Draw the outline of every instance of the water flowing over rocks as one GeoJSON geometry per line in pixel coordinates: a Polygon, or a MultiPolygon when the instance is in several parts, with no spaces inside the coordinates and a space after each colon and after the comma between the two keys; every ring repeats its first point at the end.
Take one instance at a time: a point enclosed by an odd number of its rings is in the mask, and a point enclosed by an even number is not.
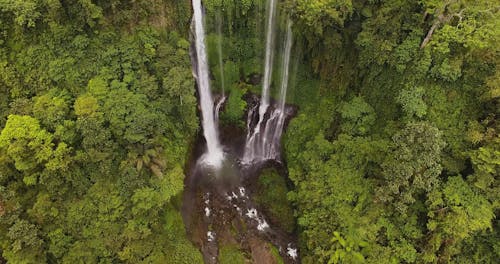
{"type": "MultiPolygon", "coordinates": [[[[284,161],[281,156],[281,136],[289,119],[295,115],[296,109],[286,104],[291,52],[293,43],[292,22],[287,19],[286,34],[281,52],[281,78],[279,98],[275,100],[269,97],[273,72],[277,21],[279,16],[276,0],[269,0],[266,13],[266,37],[263,81],[261,97],[253,95],[247,96],[247,130],[229,135],[221,134],[222,139],[219,138],[219,114],[227,100],[229,95],[224,94],[224,86],[221,95],[213,97],[210,85],[210,75],[205,44],[204,13],[201,0],[193,0],[192,42],[191,55],[193,66],[193,74],[197,81],[199,100],[204,138],[200,137],[194,148],[188,167],[188,176],[185,181],[182,213],[189,237],[200,249],[204,256],[205,263],[217,263],[221,245],[230,242],[250,253],[254,263],[268,263],[263,261],[271,256],[271,247],[275,247],[285,263],[299,263],[295,237],[269,221],[264,213],[264,209],[251,198],[255,192],[256,181],[262,169],[270,164],[283,168],[284,161]]],[[[219,64],[221,64],[222,50],[218,41],[219,64]]],[[[220,36],[220,18],[217,19],[217,31],[220,36]]]]}

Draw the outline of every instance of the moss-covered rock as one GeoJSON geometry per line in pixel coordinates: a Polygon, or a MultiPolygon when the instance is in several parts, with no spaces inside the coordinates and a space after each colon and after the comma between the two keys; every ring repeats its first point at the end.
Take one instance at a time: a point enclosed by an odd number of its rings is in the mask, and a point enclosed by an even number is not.
{"type": "Polygon", "coordinates": [[[220,247],[219,255],[219,259],[218,259],[220,264],[245,264],[247,259],[242,251],[235,245],[224,245],[220,247]]]}
{"type": "Polygon", "coordinates": [[[266,169],[261,174],[258,181],[258,190],[255,197],[256,202],[263,207],[266,212],[266,215],[270,217],[271,221],[276,223],[284,230],[290,233],[294,231],[295,227],[294,213],[291,204],[287,199],[288,188],[285,180],[275,169],[266,169]]]}

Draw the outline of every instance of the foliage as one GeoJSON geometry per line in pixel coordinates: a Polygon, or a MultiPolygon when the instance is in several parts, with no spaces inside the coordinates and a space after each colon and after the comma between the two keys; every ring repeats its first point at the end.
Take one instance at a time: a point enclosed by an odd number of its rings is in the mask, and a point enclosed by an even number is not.
{"type": "Polygon", "coordinates": [[[435,192],[429,195],[429,209],[428,216],[430,219],[427,224],[431,237],[427,246],[427,250],[432,252],[424,253],[424,259],[429,262],[435,261],[434,251],[440,250],[439,259],[440,262],[446,262],[450,261],[450,257],[458,252],[457,244],[467,238],[468,238],[477,231],[492,228],[491,220],[494,216],[491,204],[486,200],[484,196],[478,194],[476,190],[472,189],[460,176],[454,176],[449,178],[441,192],[435,192]]]}
{"type": "Polygon", "coordinates": [[[258,204],[264,207],[266,214],[264,214],[272,220],[277,221],[276,225],[280,226],[284,230],[291,233],[295,230],[295,222],[293,209],[287,199],[288,188],[286,184],[285,179],[274,170],[266,170],[261,173],[258,182],[258,191],[254,198],[258,204]]]}
{"type": "MultiPolygon", "coordinates": [[[[284,133],[283,149],[288,180],[266,171],[260,179],[257,199],[285,229],[297,231],[302,263],[498,263],[500,248],[498,217],[500,202],[499,44],[500,8],[491,1],[437,0],[403,1],[353,0],[278,0],[280,17],[276,32],[283,32],[285,16],[293,20],[294,43],[288,101],[299,109],[284,133]]],[[[186,158],[199,127],[189,51],[190,1],[155,0],[111,1],[69,0],[0,0],[0,262],[22,263],[202,263],[201,254],[187,239],[176,199],[183,188],[186,158]]],[[[224,126],[244,128],[247,92],[259,93],[262,76],[267,1],[205,0],[208,56],[214,90],[228,97],[220,117],[224,126]]],[[[245,251],[233,245],[222,245],[219,258],[220,263],[245,263],[245,251]]],[[[276,95],[280,67],[275,67],[270,94],[276,95]]],[[[275,50],[281,50],[282,34],[277,34],[275,50]]]]}
{"type": "Polygon", "coordinates": [[[342,27],[344,23],[351,15],[353,11],[353,3],[349,0],[325,0],[315,1],[299,0],[295,1],[293,9],[306,24],[310,27],[314,28],[314,32],[318,34],[323,33],[323,29],[328,27],[335,26],[342,27]]]}
{"type": "Polygon", "coordinates": [[[281,256],[280,255],[278,250],[274,245],[270,244],[269,243],[269,247],[271,248],[271,253],[273,256],[276,262],[276,264],[284,264],[284,262],[281,256]]]}
{"type": "Polygon", "coordinates": [[[285,148],[290,178],[296,186],[288,196],[296,205],[300,233],[299,238],[303,263],[460,263],[474,262],[495,263],[496,253],[490,253],[498,244],[498,226],[494,221],[498,213],[498,121],[498,98],[495,94],[498,74],[498,44],[498,6],[481,1],[287,1],[286,8],[294,19],[295,37],[303,41],[301,63],[309,62],[309,69],[301,64],[297,84],[318,82],[314,88],[304,84],[290,94],[302,94],[294,99],[300,107],[299,114],[291,122],[285,135],[285,148]],[[316,95],[309,99],[308,93],[316,95]]]}
{"type": "Polygon", "coordinates": [[[385,182],[383,186],[379,188],[379,196],[382,201],[393,203],[398,211],[405,213],[407,206],[415,202],[415,197],[422,192],[429,192],[438,184],[441,171],[440,158],[441,152],[445,144],[441,137],[441,132],[437,129],[425,123],[409,123],[404,129],[394,135],[393,140],[392,151],[388,154],[387,158],[381,165],[385,182]]]}
{"type": "Polygon", "coordinates": [[[162,1],[7,1],[0,1],[1,40],[0,101],[1,120],[0,145],[0,253],[8,263],[200,263],[202,254],[187,240],[179,210],[172,206],[174,197],[182,193],[184,177],[183,169],[190,141],[198,129],[198,122],[189,54],[189,42],[182,36],[187,36],[185,25],[165,21],[185,21],[184,13],[176,13],[185,3],[169,3],[162,1]],[[172,13],[164,13],[166,6],[172,13]]]}
{"type": "Polygon", "coordinates": [[[339,111],[342,119],[342,132],[352,135],[364,135],[368,133],[371,127],[375,121],[375,114],[373,108],[368,104],[360,97],[355,97],[350,101],[342,105],[339,111]]]}
{"type": "Polygon", "coordinates": [[[419,118],[424,117],[427,111],[427,106],[425,102],[422,97],[423,97],[425,90],[423,87],[411,87],[410,89],[402,89],[397,99],[401,105],[405,114],[409,117],[415,116],[419,118]]]}
{"type": "Polygon", "coordinates": [[[225,245],[220,248],[220,250],[218,260],[220,264],[228,264],[232,263],[237,264],[242,264],[246,263],[246,259],[242,252],[239,250],[237,246],[233,245],[225,245]]]}

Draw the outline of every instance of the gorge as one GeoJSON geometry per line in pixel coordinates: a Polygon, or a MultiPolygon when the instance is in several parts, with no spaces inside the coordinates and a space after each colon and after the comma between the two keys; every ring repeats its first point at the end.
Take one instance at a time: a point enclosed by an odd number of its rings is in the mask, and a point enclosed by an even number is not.
{"type": "MultiPolygon", "coordinates": [[[[223,58],[221,43],[222,38],[220,13],[216,14],[217,53],[221,80],[220,85],[221,94],[217,102],[213,101],[209,78],[211,74],[206,52],[204,10],[200,0],[193,0],[194,15],[193,20],[194,29],[192,51],[193,71],[197,84],[200,104],[203,134],[206,142],[206,150],[197,158],[187,182],[187,189],[184,200],[184,215],[187,231],[192,233],[193,240],[201,249],[206,263],[218,263],[218,256],[220,240],[224,239],[221,233],[230,226],[230,222],[238,221],[252,228],[246,230],[239,228],[236,232],[261,239],[273,245],[286,263],[298,263],[298,254],[294,239],[276,226],[270,226],[265,215],[258,211],[251,194],[244,186],[255,179],[265,163],[274,162],[281,162],[281,136],[286,122],[292,115],[290,108],[286,104],[286,98],[289,81],[290,60],[293,43],[292,21],[286,18],[284,43],[280,52],[281,64],[279,97],[271,103],[270,94],[274,65],[276,30],[279,13],[276,0],[267,1],[266,29],[263,82],[260,99],[247,109],[246,139],[243,146],[233,145],[224,146],[219,143],[219,112],[224,104],[232,94],[225,95],[223,58]],[[194,235],[192,230],[204,230],[200,234],[206,234],[204,241],[194,235]],[[244,148],[243,152],[231,148],[244,148]],[[194,215],[204,211],[204,215],[194,215]]],[[[259,256],[253,261],[271,261],[259,256]]],[[[259,251],[255,245],[250,247],[250,252],[259,251]]]]}
{"type": "Polygon", "coordinates": [[[417,1],[345,0],[0,0],[0,264],[104,264],[251,264],[448,264],[498,264],[500,249],[500,6],[492,0],[421,0],[417,1]]]}

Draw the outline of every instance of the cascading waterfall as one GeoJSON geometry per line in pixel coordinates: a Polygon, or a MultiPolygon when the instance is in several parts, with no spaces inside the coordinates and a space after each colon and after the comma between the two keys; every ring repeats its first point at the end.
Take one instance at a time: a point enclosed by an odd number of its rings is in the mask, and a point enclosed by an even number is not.
{"type": "Polygon", "coordinates": [[[277,3],[276,0],[268,0],[266,37],[264,71],[262,91],[261,99],[259,109],[259,120],[253,131],[248,130],[247,141],[246,140],[245,152],[243,158],[243,163],[249,163],[262,156],[262,149],[260,146],[262,136],[260,134],[260,128],[268,108],[269,107],[270,87],[272,77],[274,54],[274,47],[276,12],[277,3]]]}
{"type": "MultiPolygon", "coordinates": [[[[277,0],[268,0],[267,6],[266,35],[262,97],[253,104],[248,110],[246,147],[242,162],[245,166],[238,166],[233,156],[237,150],[233,150],[229,144],[226,149],[227,153],[223,152],[218,136],[219,113],[225,103],[230,97],[225,92],[221,23],[220,13],[216,15],[216,31],[218,39],[217,47],[222,90],[221,96],[216,96],[215,106],[210,87],[209,71],[205,43],[205,33],[201,0],[192,0],[194,12],[194,40],[196,55],[192,52],[193,71],[197,80],[202,117],[203,132],[207,143],[207,151],[198,159],[187,181],[183,205],[183,216],[187,227],[191,227],[196,241],[200,241],[205,263],[213,264],[217,263],[220,245],[224,243],[224,232],[227,223],[235,223],[234,220],[244,224],[245,228],[238,230],[245,238],[249,234],[255,234],[257,238],[275,245],[285,263],[298,263],[298,254],[295,241],[284,231],[271,225],[263,213],[257,210],[253,200],[244,187],[245,179],[257,172],[247,164],[270,159],[280,161],[280,141],[285,122],[291,108],[285,105],[289,75],[289,68],[292,45],[292,24],[287,20],[285,43],[280,46],[281,76],[279,99],[270,104],[270,89],[273,71],[275,30],[277,17],[277,0]],[[195,208],[203,209],[202,219],[192,216],[201,211],[195,208]],[[197,199],[201,193],[205,194],[202,200],[197,199]],[[215,178],[209,177],[215,172],[215,178]],[[200,233],[204,237],[197,237],[200,233]]],[[[262,250],[248,241],[249,251],[262,250]]],[[[236,142],[233,146],[239,146],[239,137],[236,142]]]]}
{"type": "Polygon", "coordinates": [[[195,31],[195,40],[197,64],[196,75],[200,99],[202,115],[202,124],[207,145],[207,150],[202,161],[208,165],[212,166],[219,167],[222,162],[224,155],[218,138],[218,134],[214,114],[214,105],[210,87],[209,72],[205,43],[205,32],[203,22],[203,14],[201,0],[192,0],[194,13],[195,31]]]}
{"type": "MultiPolygon", "coordinates": [[[[248,112],[248,127],[245,148],[241,163],[248,164],[253,162],[280,158],[280,141],[286,117],[285,104],[288,85],[290,57],[292,42],[291,20],[287,20],[287,30],[282,52],[282,74],[281,86],[278,104],[270,107],[270,90],[273,72],[274,52],[276,29],[276,21],[278,16],[277,7],[277,0],[268,0],[267,9],[264,69],[261,100],[258,105],[258,112],[255,106],[248,112]],[[253,123],[254,117],[258,120],[257,124],[253,123]]],[[[218,41],[219,69],[221,74],[222,96],[215,109],[210,88],[209,71],[205,43],[205,32],[203,22],[203,13],[201,0],[192,0],[194,12],[196,57],[197,61],[196,74],[200,98],[204,136],[207,142],[207,151],[202,158],[202,162],[219,168],[224,156],[218,137],[218,114],[225,100],[224,91],[224,74],[222,49],[221,17],[219,13],[216,17],[218,41]]]]}
{"type": "Polygon", "coordinates": [[[271,114],[265,126],[265,130],[262,144],[263,154],[263,159],[272,159],[279,160],[281,138],[284,126],[286,116],[285,107],[289,76],[290,58],[293,39],[292,30],[292,22],[288,18],[287,23],[287,30],[282,60],[282,66],[280,94],[277,107],[271,114]],[[266,141],[270,139],[270,143],[266,141]]]}
{"type": "Polygon", "coordinates": [[[266,66],[262,96],[259,108],[259,120],[252,132],[251,121],[255,113],[255,109],[250,109],[248,115],[248,135],[243,159],[243,163],[248,164],[253,162],[271,159],[280,160],[280,148],[281,138],[287,114],[285,107],[288,84],[291,52],[293,40],[292,27],[291,19],[287,19],[285,44],[282,51],[281,80],[280,92],[277,106],[268,111],[269,103],[263,95],[269,96],[270,79],[266,81],[266,74],[270,78],[272,70],[272,59],[268,58],[268,55],[272,56],[272,53],[266,51],[266,66]],[[269,117],[265,120],[265,113],[269,111],[269,117]]]}

